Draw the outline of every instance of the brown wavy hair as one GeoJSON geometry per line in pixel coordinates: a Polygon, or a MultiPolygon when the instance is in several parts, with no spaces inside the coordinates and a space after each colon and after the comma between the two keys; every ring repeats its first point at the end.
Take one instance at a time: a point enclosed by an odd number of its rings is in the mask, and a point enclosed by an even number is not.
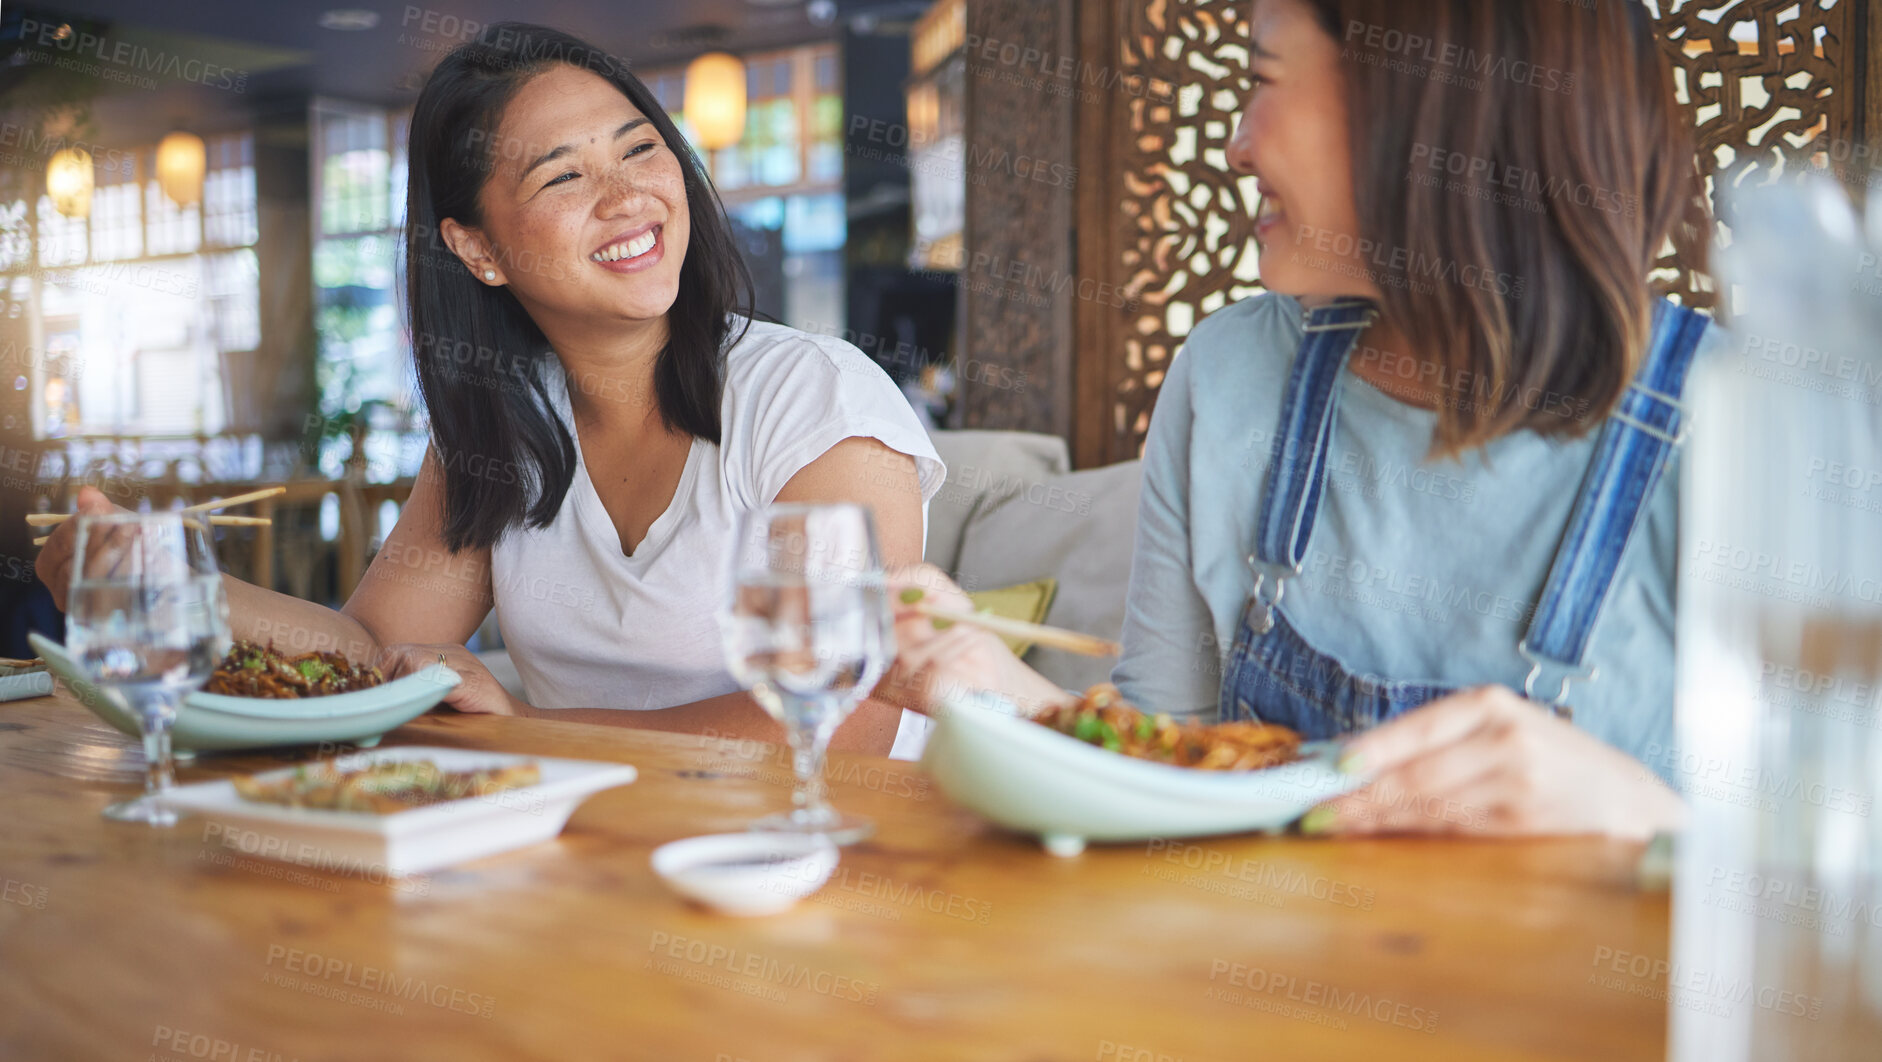
{"type": "Polygon", "coordinates": [[[1649,344],[1653,303],[1648,274],[1671,238],[1690,269],[1705,270],[1711,229],[1690,121],[1676,98],[1672,74],[1650,14],[1639,0],[1306,0],[1343,50],[1360,236],[1391,253],[1379,255],[1383,310],[1420,357],[1437,364],[1445,381],[1471,381],[1470,400],[1441,403],[1433,452],[1452,455],[1526,428],[1546,436],[1579,437],[1606,419],[1635,375],[1649,344]]]}

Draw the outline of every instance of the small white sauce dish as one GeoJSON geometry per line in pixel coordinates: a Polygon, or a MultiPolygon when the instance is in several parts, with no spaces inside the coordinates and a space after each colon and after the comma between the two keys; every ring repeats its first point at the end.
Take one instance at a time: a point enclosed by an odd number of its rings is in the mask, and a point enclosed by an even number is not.
{"type": "Polygon", "coordinates": [[[738,916],[759,916],[780,913],[821,888],[839,863],[839,848],[823,835],[758,832],[708,835],[668,843],[654,850],[651,857],[652,868],[676,894],[721,913],[738,916]]]}

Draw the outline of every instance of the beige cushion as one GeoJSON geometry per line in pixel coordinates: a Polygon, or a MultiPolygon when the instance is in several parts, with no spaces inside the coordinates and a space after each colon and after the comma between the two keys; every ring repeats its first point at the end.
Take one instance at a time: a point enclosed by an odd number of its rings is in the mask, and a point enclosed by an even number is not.
{"type": "MultiPolygon", "coordinates": [[[[1069,457],[1065,441],[1057,437],[1031,433],[992,431],[941,431],[930,436],[949,473],[941,491],[930,501],[925,559],[951,574],[956,571],[966,525],[992,493],[994,498],[1069,470],[1069,457]]],[[[1010,582],[1027,581],[1042,573],[1031,573],[1010,582]]]]}
{"type": "MultiPolygon", "coordinates": [[[[1057,579],[1059,588],[1045,619],[1047,624],[1113,639],[1121,637],[1142,479],[1141,461],[1106,468],[1049,477],[987,506],[973,517],[963,538],[957,576],[964,589],[971,591],[1006,586],[1047,575],[1057,579]]],[[[1039,646],[1025,658],[1038,672],[1066,689],[1078,691],[1108,679],[1116,660],[1087,658],[1039,646]]]]}

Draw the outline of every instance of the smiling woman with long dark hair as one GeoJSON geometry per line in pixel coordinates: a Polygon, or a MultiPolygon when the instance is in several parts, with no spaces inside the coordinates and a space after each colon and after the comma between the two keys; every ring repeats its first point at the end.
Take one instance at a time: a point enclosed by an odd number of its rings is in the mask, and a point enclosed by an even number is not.
{"type": "MultiPolygon", "coordinates": [[[[467,679],[446,701],[462,711],[527,714],[728,735],[775,734],[775,724],[742,692],[723,664],[716,616],[728,574],[722,568],[739,515],[772,502],[860,504],[874,510],[886,562],[915,563],[922,553],[926,504],[946,474],[909,404],[879,368],[846,343],[750,319],[750,283],[713,187],[671,119],[621,61],[572,36],[537,25],[495,24],[442,59],[423,88],[411,121],[405,271],[412,346],[433,442],[402,516],[352,597],[338,613],[228,579],[236,636],[332,649],[383,663],[393,675],[445,659],[467,679]],[[463,645],[494,607],[531,703],[512,699],[463,645]]],[[[840,730],[836,747],[888,751],[902,721],[898,709],[867,703],[840,730]]],[[[61,529],[39,559],[41,578],[62,594],[70,564],[71,531],[61,529]]],[[[110,507],[100,494],[84,492],[80,511],[110,507]]]]}
{"type": "MultiPolygon", "coordinates": [[[[419,97],[411,122],[405,277],[418,376],[443,464],[447,543],[454,548],[491,546],[513,526],[547,527],[561,509],[578,459],[568,428],[550,409],[550,368],[560,367],[597,401],[633,401],[634,395],[608,391],[559,357],[538,316],[559,332],[664,318],[666,337],[651,372],[654,405],[667,429],[720,443],[723,354],[748,328],[751,282],[717,198],[676,127],[643,85],[612,58],[556,31],[512,24],[491,27],[474,42],[440,62],[419,97]],[[537,81],[525,106],[554,105],[537,124],[520,112],[505,131],[503,113],[530,81],[537,81]],[[611,216],[595,209],[596,196],[640,196],[651,208],[637,213],[630,205],[611,216]],[[584,173],[577,163],[587,152],[607,156],[613,172],[584,173]],[[602,252],[648,243],[642,255],[602,262],[602,252]],[[550,144],[557,121],[568,121],[573,141],[550,144]],[[492,223],[517,230],[499,244],[486,231],[492,223]],[[484,468],[512,468],[519,476],[479,474],[484,468]],[[580,129],[589,110],[602,126],[580,129]],[[586,239],[591,247],[562,245],[567,238],[586,239]]],[[[564,336],[564,342],[611,344],[614,336],[564,336]]]]}

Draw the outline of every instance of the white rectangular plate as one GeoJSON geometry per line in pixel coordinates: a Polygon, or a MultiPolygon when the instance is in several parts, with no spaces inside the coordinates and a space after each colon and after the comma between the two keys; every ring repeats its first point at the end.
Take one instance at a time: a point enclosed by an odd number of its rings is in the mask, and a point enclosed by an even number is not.
{"type": "MultiPolygon", "coordinates": [[[[241,855],[279,860],[314,869],[382,878],[420,873],[555,838],[579,802],[599,791],[634,782],[638,771],[631,765],[424,746],[404,746],[342,756],[333,761],[343,771],[377,763],[430,760],[449,773],[535,762],[543,778],[535,785],[383,815],[287,807],[243,800],[229,780],[182,786],[172,791],[170,805],[211,820],[204,838],[241,855]]],[[[297,768],[290,767],[258,774],[263,781],[291,776],[297,768]]]]}

